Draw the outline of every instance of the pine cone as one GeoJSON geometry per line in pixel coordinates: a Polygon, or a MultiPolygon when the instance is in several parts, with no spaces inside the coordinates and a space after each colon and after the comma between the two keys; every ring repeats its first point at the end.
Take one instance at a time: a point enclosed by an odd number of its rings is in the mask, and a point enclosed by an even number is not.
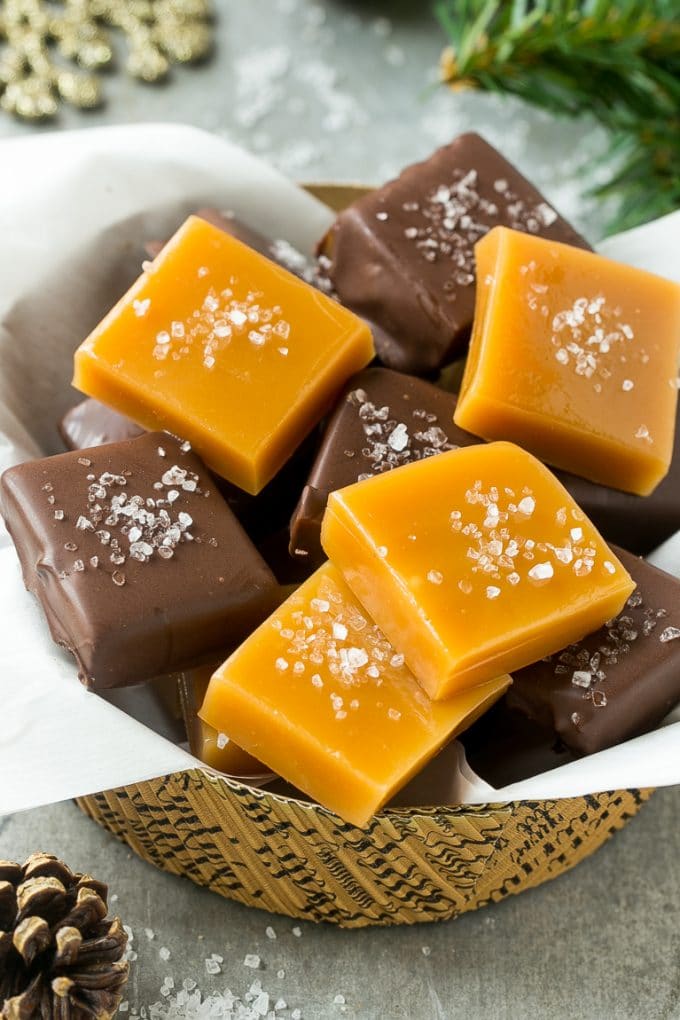
{"type": "Polygon", "coordinates": [[[118,918],[107,919],[107,886],[86,875],[75,874],[54,856],[36,852],[22,865],[0,860],[0,1020],[108,1020],[116,1014],[128,973],[128,963],[123,960],[127,937],[118,918]]]}

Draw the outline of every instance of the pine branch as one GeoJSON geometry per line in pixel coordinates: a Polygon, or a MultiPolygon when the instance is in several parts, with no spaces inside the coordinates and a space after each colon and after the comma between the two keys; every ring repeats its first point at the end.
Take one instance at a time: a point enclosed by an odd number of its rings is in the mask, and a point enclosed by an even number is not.
{"type": "Polygon", "coordinates": [[[616,4],[608,0],[441,0],[435,11],[451,43],[442,56],[442,79],[455,90],[474,88],[512,94],[559,115],[575,116],[590,113],[612,132],[612,151],[620,159],[618,171],[597,193],[617,196],[620,206],[613,229],[627,228],[680,207],[680,24],[677,0],[620,0],[616,4]]]}

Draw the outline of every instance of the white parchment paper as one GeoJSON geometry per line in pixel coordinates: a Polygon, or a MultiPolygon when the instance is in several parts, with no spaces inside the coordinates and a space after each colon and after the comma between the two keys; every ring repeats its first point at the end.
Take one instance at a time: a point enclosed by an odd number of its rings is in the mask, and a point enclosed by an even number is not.
{"type": "MultiPolygon", "coordinates": [[[[187,213],[206,203],[230,209],[264,234],[284,238],[308,253],[332,219],[331,212],[254,157],[222,140],[193,128],[171,125],[142,125],[33,136],[0,143],[0,470],[28,458],[60,450],[54,423],[79,396],[69,389],[73,351],[140,271],[140,240],[167,237],[187,213]]],[[[198,764],[188,753],[81,686],[72,660],[52,643],[38,606],[24,590],[14,550],[4,530],[0,530],[0,815],[161,775],[198,764]]],[[[452,748],[451,800],[465,802],[571,796],[618,788],[669,785],[680,782],[680,721],[672,722],[654,733],[497,792],[470,772],[461,753],[452,748]]],[[[680,261],[677,257],[680,212],[609,241],[601,248],[607,255],[680,280],[680,261]]],[[[680,535],[657,552],[654,562],[680,575],[680,535]]]]}

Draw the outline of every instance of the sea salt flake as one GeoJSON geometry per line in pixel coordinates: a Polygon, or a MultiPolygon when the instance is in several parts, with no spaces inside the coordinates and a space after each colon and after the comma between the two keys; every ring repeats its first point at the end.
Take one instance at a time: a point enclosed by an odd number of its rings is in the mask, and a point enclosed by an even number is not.
{"type": "Polygon", "coordinates": [[[397,452],[401,452],[406,449],[410,442],[407,426],[402,423],[398,423],[387,439],[387,443],[390,448],[397,452]]]}
{"type": "Polygon", "coordinates": [[[288,661],[282,657],[278,657],[275,662],[275,668],[282,672],[287,670],[289,665],[288,661]]]}
{"type": "Polygon", "coordinates": [[[364,649],[355,647],[352,647],[347,650],[347,654],[349,665],[353,668],[360,668],[368,663],[369,659],[368,655],[364,649]]]}
{"type": "Polygon", "coordinates": [[[575,670],[572,675],[572,684],[581,687],[586,688],[590,687],[593,678],[590,672],[579,670],[575,670]]]}
{"type": "Polygon", "coordinates": [[[229,742],[229,739],[226,734],[220,732],[218,734],[216,742],[218,749],[222,750],[226,747],[229,742]]]}
{"type": "Polygon", "coordinates": [[[486,591],[486,597],[491,600],[496,599],[501,593],[501,589],[496,586],[487,586],[486,591]]]}
{"type": "Polygon", "coordinates": [[[535,499],[530,496],[526,496],[518,503],[517,508],[518,512],[527,516],[531,516],[533,514],[535,507],[535,499]]]}
{"type": "Polygon", "coordinates": [[[390,719],[394,721],[397,721],[401,719],[401,712],[393,708],[389,708],[387,714],[390,719]]]}
{"type": "Polygon", "coordinates": [[[164,946],[159,949],[159,957],[164,961],[168,961],[170,958],[170,950],[164,946]]]}
{"type": "Polygon", "coordinates": [[[680,639],[680,628],[673,626],[669,626],[664,629],[659,636],[660,643],[667,643],[674,640],[680,639]]]}
{"type": "Polygon", "coordinates": [[[437,585],[442,584],[443,580],[443,575],[440,571],[432,569],[428,572],[427,576],[427,580],[431,583],[437,585]]]}
{"type": "Polygon", "coordinates": [[[259,955],[255,954],[246,954],[243,962],[243,966],[252,969],[260,969],[261,963],[261,959],[259,955]]]}
{"type": "Polygon", "coordinates": [[[348,631],[347,627],[343,624],[338,622],[334,622],[332,629],[333,638],[336,640],[345,641],[348,635],[348,631]]]}
{"type": "Polygon", "coordinates": [[[265,930],[266,937],[271,940],[276,940],[277,936],[275,931],[272,926],[268,926],[265,930]]]}
{"type": "Polygon", "coordinates": [[[336,1005],[344,1005],[346,1002],[346,998],[341,994],[336,994],[332,1002],[336,1005]]]}
{"type": "Polygon", "coordinates": [[[535,564],[528,572],[528,576],[533,580],[538,581],[547,580],[553,577],[554,573],[554,569],[551,563],[546,561],[541,563],[535,564]]]}
{"type": "Polygon", "coordinates": [[[141,300],[136,298],[133,302],[133,306],[134,312],[137,317],[143,317],[147,312],[151,303],[151,298],[146,298],[141,300]]]}

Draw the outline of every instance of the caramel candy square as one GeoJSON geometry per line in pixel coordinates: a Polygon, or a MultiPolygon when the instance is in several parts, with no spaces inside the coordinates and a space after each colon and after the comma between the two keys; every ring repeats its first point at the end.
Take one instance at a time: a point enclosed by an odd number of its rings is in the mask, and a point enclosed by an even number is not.
{"type": "Polygon", "coordinates": [[[203,219],[191,216],[127,293],[75,353],[74,385],[148,428],[164,428],[187,439],[215,472],[254,495],[275,475],[322,416],[348,377],[373,359],[373,345],[369,329],[348,310],[203,219]]]}
{"type": "Polygon", "coordinates": [[[216,667],[214,662],[211,666],[202,666],[181,674],[179,678],[179,693],[186,732],[191,752],[205,764],[219,772],[232,776],[258,778],[272,773],[260,762],[237,745],[224,733],[220,732],[202,720],[198,714],[212,675],[216,667]]]}
{"type": "Polygon", "coordinates": [[[523,450],[509,443],[492,443],[444,453],[331,493],[322,529],[322,546],[355,594],[399,651],[427,692],[434,698],[443,698],[548,655],[594,629],[618,612],[634,584],[591,524],[549,470],[523,450]]]}
{"type": "Polygon", "coordinates": [[[362,609],[336,569],[326,563],[247,639],[213,675],[200,715],[207,724],[223,732],[289,782],[353,824],[361,827],[444,743],[471,722],[508,688],[509,678],[505,675],[444,702],[434,703],[424,693],[398,653],[362,609]]]}
{"type": "Polygon", "coordinates": [[[36,460],[7,469],[0,480],[0,508],[17,549],[26,586],[39,600],[55,642],[74,654],[83,683],[100,689],[118,686],[173,672],[215,655],[250,632],[278,603],[278,584],[219,493],[207,469],[186,444],[164,433],[147,433],[136,439],[36,460]]]}
{"type": "Polygon", "coordinates": [[[642,495],[649,494],[667,473],[672,456],[677,400],[677,369],[680,344],[680,287],[670,281],[582,250],[498,227],[477,244],[476,253],[480,284],[470,352],[455,415],[457,425],[485,438],[515,441],[546,462],[599,483],[642,495]]]}
{"type": "Polygon", "coordinates": [[[477,443],[479,439],[460,429],[452,422],[457,397],[424,380],[381,368],[371,367],[353,377],[349,382],[328,422],[319,450],[291,522],[290,535],[290,551],[293,556],[305,559],[317,566],[325,559],[320,542],[321,524],[329,495],[334,490],[394,468],[452,449],[477,443]]]}
{"type": "Polygon", "coordinates": [[[636,585],[621,613],[582,640],[516,673],[515,682],[507,703],[556,735],[577,754],[589,754],[617,744],[654,728],[680,701],[680,580],[621,550],[616,550],[636,585]]]}
{"type": "Polygon", "coordinates": [[[464,350],[472,324],[475,292],[474,244],[498,223],[585,248],[587,244],[545,200],[541,194],[509,163],[477,134],[468,132],[434,153],[429,159],[406,168],[399,177],[357,201],[341,213],[320,245],[321,259],[342,302],[382,327],[393,338],[390,344],[380,348],[380,355],[387,367],[415,374],[432,373],[464,350]]]}

